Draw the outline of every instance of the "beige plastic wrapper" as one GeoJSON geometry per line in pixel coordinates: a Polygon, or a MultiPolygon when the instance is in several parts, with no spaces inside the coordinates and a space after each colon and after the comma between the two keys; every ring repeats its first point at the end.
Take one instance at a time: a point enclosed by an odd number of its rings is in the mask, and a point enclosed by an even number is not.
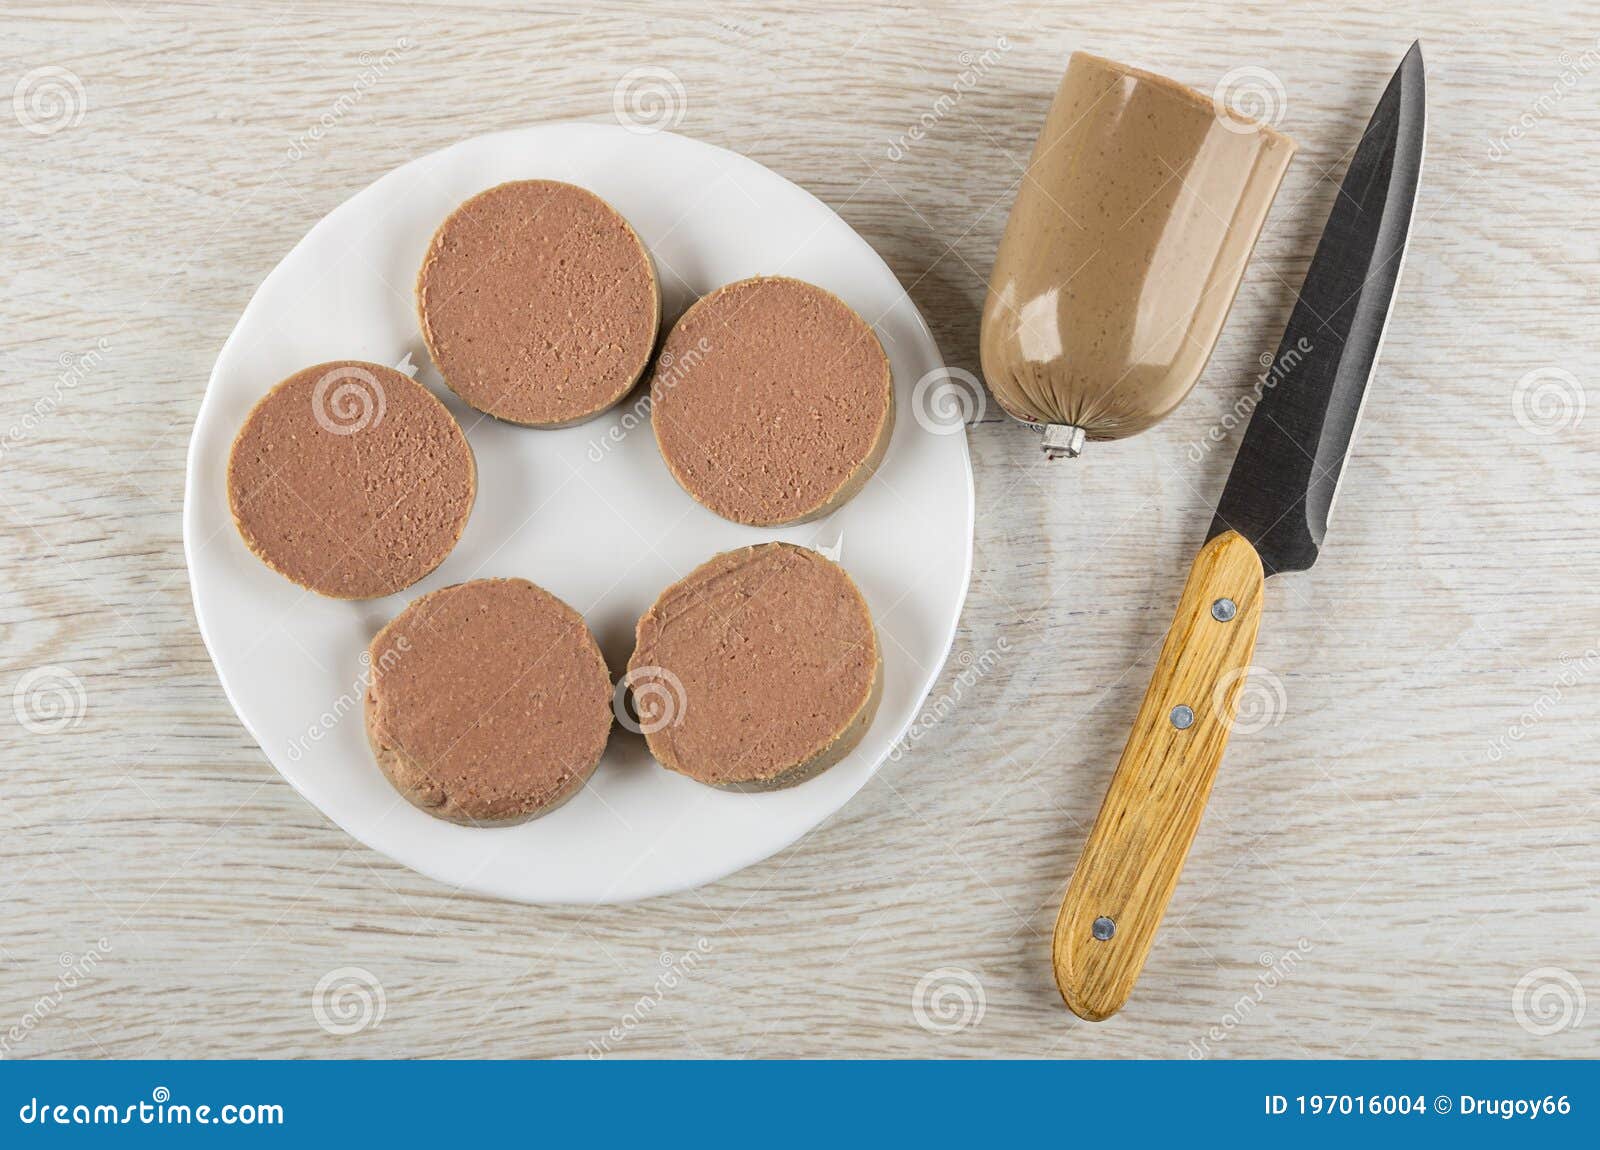
{"type": "Polygon", "coordinates": [[[1146,429],[1168,414],[1192,389],[1213,349],[1257,238],[1294,150],[1293,140],[1169,79],[1078,52],[1071,57],[1015,201],[992,272],[982,324],[981,361],[987,384],[1002,407],[1015,418],[1044,426],[1047,456],[1076,455],[1084,440],[1119,439],[1146,429]]]}

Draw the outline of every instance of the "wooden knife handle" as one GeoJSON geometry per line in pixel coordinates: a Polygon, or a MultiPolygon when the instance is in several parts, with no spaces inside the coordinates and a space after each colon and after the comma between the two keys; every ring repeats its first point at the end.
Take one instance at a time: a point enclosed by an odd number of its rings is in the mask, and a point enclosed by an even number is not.
{"type": "Polygon", "coordinates": [[[1231,530],[1209,541],[1196,558],[1136,721],[1069,885],[1054,931],[1053,958],[1057,985],[1069,1009],[1088,1021],[1102,1021],[1124,1006],[1141,971],[1195,835],[1224,749],[1256,640],[1265,579],[1260,558],[1249,541],[1231,530]]]}

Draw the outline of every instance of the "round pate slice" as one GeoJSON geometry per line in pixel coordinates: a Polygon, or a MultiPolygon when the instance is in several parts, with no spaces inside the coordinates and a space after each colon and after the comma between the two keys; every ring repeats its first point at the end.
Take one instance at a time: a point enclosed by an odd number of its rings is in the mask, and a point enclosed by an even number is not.
{"type": "Polygon", "coordinates": [[[660,292],[651,257],[631,225],[604,200],[583,188],[547,179],[502,183],[467,200],[446,219],[432,239],[415,287],[420,323],[429,351],[448,386],[476,409],[516,424],[550,428],[585,422],[619,402],[643,376],[660,327],[660,292]]]}
{"type": "Polygon", "coordinates": [[[610,675],[602,655],[582,617],[564,602],[525,579],[484,579],[448,587],[418,598],[377,634],[367,652],[370,680],[365,707],[368,739],[380,768],[405,799],[438,818],[473,825],[511,825],[548,813],[580,790],[602,758],[612,723],[610,675]]]}
{"type": "Polygon", "coordinates": [[[662,454],[675,479],[693,498],[724,518],[758,527],[804,522],[832,512],[860,491],[886,453],[893,425],[893,388],[889,360],[873,329],[841,300],[815,285],[784,277],[762,277],[729,284],[700,299],[683,314],[664,343],[651,383],[652,425],[662,454]]]}
{"type": "Polygon", "coordinates": [[[867,604],[843,568],[815,552],[786,543],[769,543],[720,554],[665,590],[637,625],[635,650],[626,679],[640,728],[654,757],[666,767],[709,785],[736,790],[772,790],[803,782],[843,759],[859,742],[873,719],[881,694],[881,653],[867,604]]]}
{"type": "Polygon", "coordinates": [[[332,598],[359,599],[383,597],[412,585],[437,567],[458,542],[475,500],[476,476],[473,455],[456,420],[428,389],[395,369],[359,361],[335,361],[304,369],[276,385],[250,412],[233,444],[226,474],[231,514],[245,543],[264,563],[301,586],[332,598]]]}

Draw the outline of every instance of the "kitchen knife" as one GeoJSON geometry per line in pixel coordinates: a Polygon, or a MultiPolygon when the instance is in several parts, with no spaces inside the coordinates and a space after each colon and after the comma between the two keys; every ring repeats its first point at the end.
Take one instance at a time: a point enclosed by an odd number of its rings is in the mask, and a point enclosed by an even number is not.
{"type": "Polygon", "coordinates": [[[1418,190],[1425,134],[1425,85],[1420,43],[1414,43],[1390,81],[1350,162],[1270,372],[1263,379],[1258,399],[1207,537],[1192,568],[1135,724],[1068,887],[1053,936],[1056,983],[1069,1009],[1088,1021],[1104,1020],[1124,1005],[1142,969],[1199,824],[1226,742],[1256,639],[1266,576],[1311,568],[1320,546],[1395,294],[1418,190]]]}

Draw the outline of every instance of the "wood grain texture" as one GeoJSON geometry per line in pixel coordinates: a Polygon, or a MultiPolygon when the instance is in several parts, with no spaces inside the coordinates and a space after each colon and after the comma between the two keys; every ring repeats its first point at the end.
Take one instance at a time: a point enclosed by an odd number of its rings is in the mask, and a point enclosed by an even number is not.
{"type": "Polygon", "coordinates": [[[1209,541],[1196,556],[1127,742],[1068,885],[1054,931],[1052,951],[1058,989],[1069,1008],[1086,1021],[1103,1021],[1125,1005],[1142,971],[1196,835],[1235,717],[1238,698],[1247,678],[1261,616],[1264,585],[1262,562],[1251,543],[1229,530],[1209,541]],[[1212,608],[1224,602],[1231,606],[1225,618],[1212,608]],[[1096,923],[1107,923],[1107,930],[1097,935],[1096,923]]]}
{"type": "Polygon", "coordinates": [[[1600,821],[1599,558],[1591,521],[1600,474],[1592,396],[1600,354],[1600,234],[1592,204],[1600,137],[1595,12],[1577,4],[1505,5],[1488,0],[1098,4],[1077,0],[891,5],[793,0],[767,5],[506,5],[99,3],[7,3],[0,98],[42,67],[71,72],[60,128],[40,135],[0,113],[8,149],[0,201],[0,778],[0,1034],[7,1056],[831,1055],[1120,1057],[1600,1055],[1600,821]],[[748,154],[819,195],[885,256],[955,365],[976,372],[979,309],[1008,206],[1069,52],[1080,47],[1213,88],[1238,67],[1268,68],[1278,124],[1300,143],[1218,347],[1194,395],[1152,431],[1047,467],[1034,435],[989,408],[971,435],[979,512],[972,588],[958,639],[912,744],[838,814],[780,856],[698,891],[624,907],[567,910],[499,904],[441,887],[356,844],[280,780],[229,709],[193,623],[179,528],[186,442],[212,362],[259,280],[323,214],[399,163],[464,137],[544,120],[613,120],[613,91],[632,68],[669,67],[682,85],[678,131],[748,154]],[[1277,342],[1362,124],[1407,44],[1421,36],[1429,70],[1430,142],[1405,276],[1328,539],[1315,570],[1271,580],[1250,683],[1205,822],[1131,1006],[1094,1028],[1063,1011],[1050,966],[1050,924],[1113,767],[1240,437],[1235,407],[1277,342]],[[325,1030],[312,1007],[319,982],[358,967],[382,985],[382,1016],[350,1035],[325,1030]],[[1554,967],[1588,989],[1588,1018],[1528,1019],[1529,985],[1560,986],[1554,967]],[[49,667],[71,672],[61,723],[7,704],[49,667]],[[105,940],[89,974],[57,985],[105,940]]]}

